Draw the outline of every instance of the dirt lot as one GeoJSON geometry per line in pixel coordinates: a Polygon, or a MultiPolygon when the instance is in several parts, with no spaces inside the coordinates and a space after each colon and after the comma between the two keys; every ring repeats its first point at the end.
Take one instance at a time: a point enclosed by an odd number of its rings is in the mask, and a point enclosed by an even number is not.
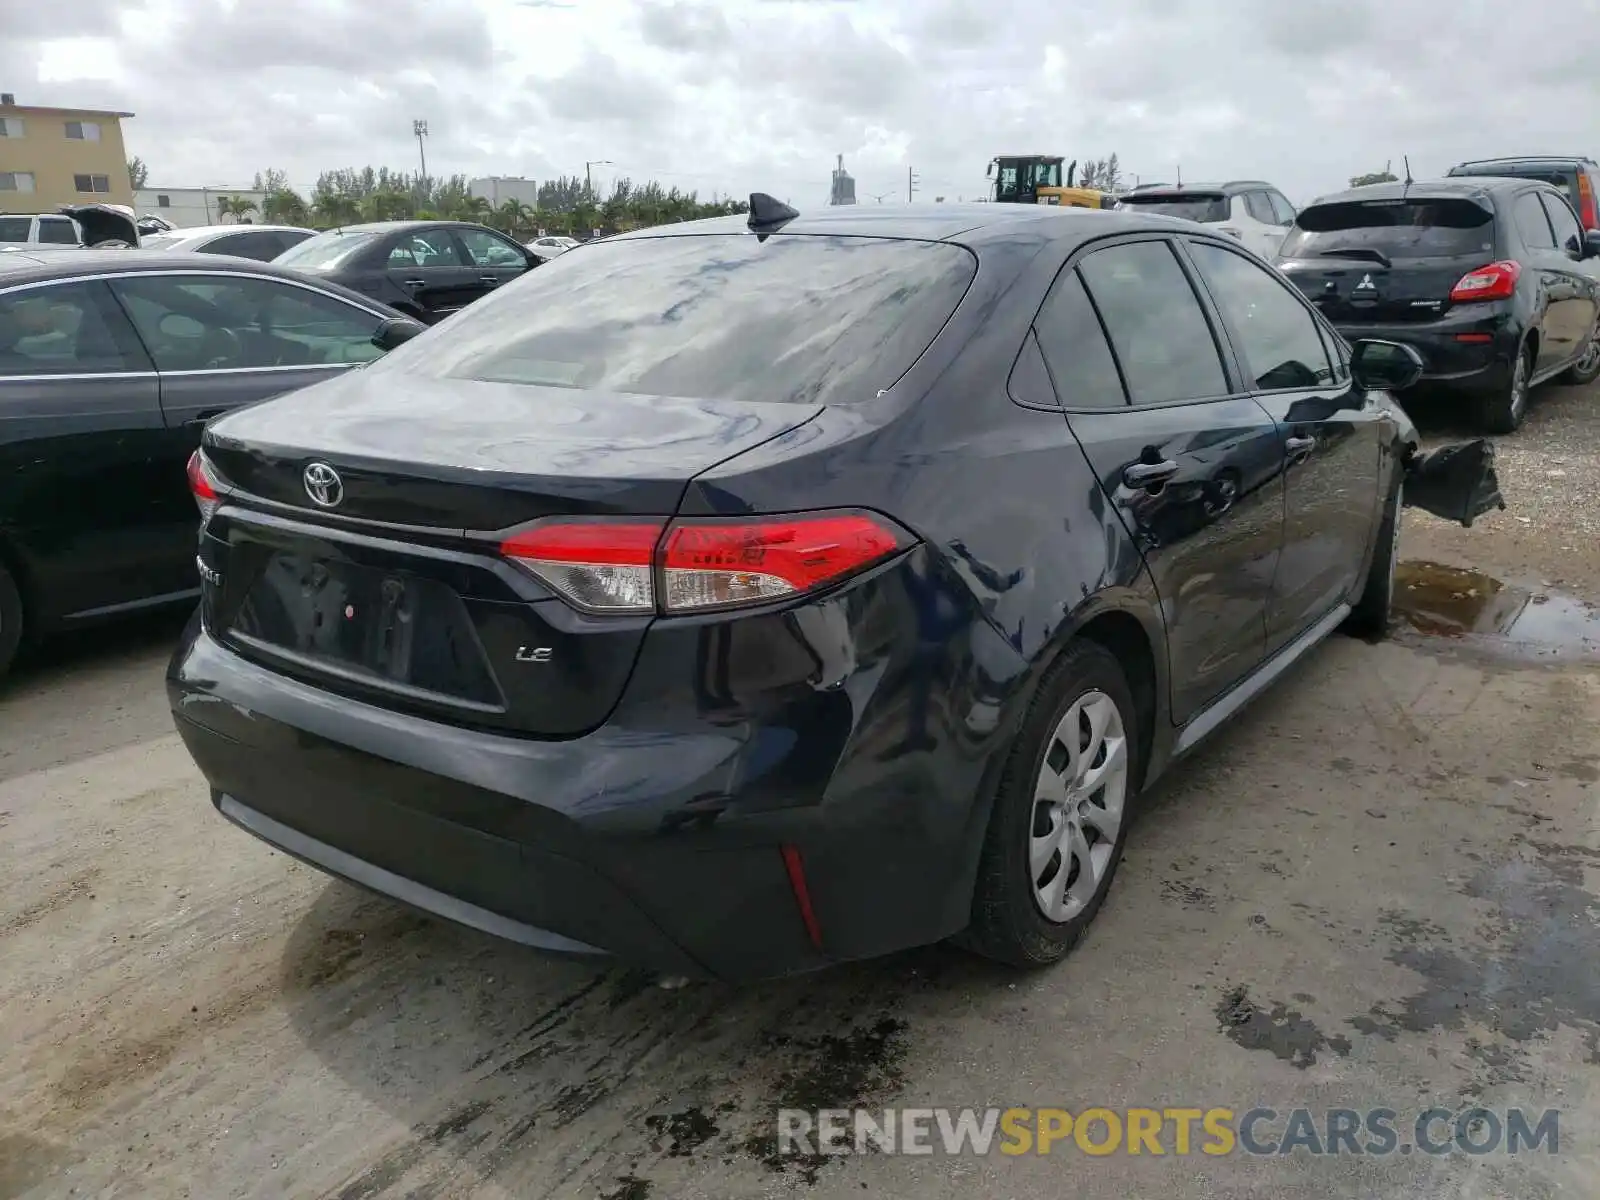
{"type": "Polygon", "coordinates": [[[1411,567],[1413,629],[1380,646],[1338,637],[1157,791],[1098,924],[1065,966],[1020,978],[942,947],[753,990],[663,989],[629,972],[595,974],[414,915],[278,856],[216,817],[171,727],[159,681],[174,620],[108,630],[37,660],[0,697],[0,1197],[23,1195],[666,1198],[783,1196],[1204,1197],[1536,1197],[1600,1195],[1600,823],[1600,680],[1586,596],[1600,598],[1600,391],[1546,390],[1525,429],[1501,444],[1509,508],[1468,532],[1415,516],[1405,530],[1404,558],[1477,568],[1482,577],[1411,567]],[[860,1157],[806,1164],[764,1162],[777,1106],[953,1106],[1391,1108],[1406,1122],[1427,1107],[1561,1109],[1559,1154],[1088,1157],[1066,1142],[1047,1158],[860,1157]],[[1441,637],[1464,623],[1511,634],[1441,637]]]}

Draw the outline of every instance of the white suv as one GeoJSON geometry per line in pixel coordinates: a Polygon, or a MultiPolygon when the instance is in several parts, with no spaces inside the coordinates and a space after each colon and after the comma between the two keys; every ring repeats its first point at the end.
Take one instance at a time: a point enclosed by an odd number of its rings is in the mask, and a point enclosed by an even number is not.
{"type": "Polygon", "coordinates": [[[81,232],[76,222],[64,214],[0,214],[0,251],[7,248],[36,247],[43,245],[78,246],[84,244],[81,232]]]}
{"type": "Polygon", "coordinates": [[[1237,180],[1219,184],[1147,185],[1121,196],[1117,207],[1175,216],[1214,226],[1217,231],[1233,236],[1268,262],[1276,263],[1279,249],[1295,219],[1296,211],[1280,191],[1266,182],[1255,180],[1237,180]]]}

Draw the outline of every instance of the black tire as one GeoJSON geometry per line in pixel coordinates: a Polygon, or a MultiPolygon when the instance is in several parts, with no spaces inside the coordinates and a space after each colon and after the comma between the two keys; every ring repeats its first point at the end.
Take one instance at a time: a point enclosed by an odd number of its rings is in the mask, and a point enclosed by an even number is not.
{"type": "Polygon", "coordinates": [[[1586,347],[1584,355],[1558,377],[1558,382],[1567,386],[1585,386],[1600,378],[1600,328],[1597,328],[1586,347]]]}
{"type": "Polygon", "coordinates": [[[1505,388],[1482,396],[1480,400],[1480,422],[1487,433],[1494,434],[1511,434],[1521,425],[1528,408],[1530,387],[1528,382],[1531,378],[1534,364],[1532,347],[1524,343],[1519,352],[1518,357],[1512,368],[1511,377],[1505,388]]]}
{"type": "Polygon", "coordinates": [[[0,678],[6,674],[13,662],[22,641],[23,625],[23,611],[19,589],[4,565],[0,562],[0,678]]]}
{"type": "Polygon", "coordinates": [[[1071,645],[1050,669],[1011,748],[994,799],[974,893],[971,923],[958,942],[979,954],[1019,967],[1034,968],[1056,963],[1070,951],[1097,914],[1117,870],[1133,814],[1137,786],[1142,777],[1141,718],[1120,664],[1110,652],[1094,642],[1082,641],[1071,645]],[[1072,918],[1059,922],[1047,918],[1035,898],[1036,881],[1029,869],[1029,846],[1035,828],[1037,784],[1048,753],[1054,750],[1056,728],[1077,701],[1097,691],[1112,700],[1122,721],[1127,759],[1121,821],[1111,845],[1111,854],[1091,898],[1072,918]]]}
{"type": "Polygon", "coordinates": [[[1344,630],[1353,635],[1380,640],[1389,632],[1399,547],[1401,516],[1403,509],[1402,484],[1397,484],[1386,504],[1374,545],[1372,561],[1363,593],[1343,625],[1344,630]]]}

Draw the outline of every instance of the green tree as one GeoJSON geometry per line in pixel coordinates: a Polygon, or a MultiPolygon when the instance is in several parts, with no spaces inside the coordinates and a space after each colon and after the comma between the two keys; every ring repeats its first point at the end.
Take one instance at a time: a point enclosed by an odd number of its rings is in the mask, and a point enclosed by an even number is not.
{"type": "Polygon", "coordinates": [[[323,191],[314,195],[314,207],[317,223],[321,228],[331,228],[355,223],[360,217],[360,201],[354,197],[337,191],[323,191]]]}
{"type": "Polygon", "coordinates": [[[1397,182],[1398,178],[1390,170],[1391,163],[1387,162],[1383,170],[1355,176],[1350,178],[1350,187],[1357,188],[1383,183],[1397,182]]]}
{"type": "Polygon", "coordinates": [[[280,224],[303,225],[309,220],[309,211],[306,202],[298,193],[286,187],[282,187],[267,192],[262,204],[262,215],[268,222],[280,224]]]}
{"type": "Polygon", "coordinates": [[[145,188],[148,182],[148,166],[140,157],[135,156],[127,159],[127,169],[131,187],[135,190],[141,190],[145,188]]]}
{"type": "Polygon", "coordinates": [[[220,218],[225,218],[230,216],[234,218],[235,223],[244,223],[245,218],[258,211],[259,207],[255,201],[246,197],[225,195],[219,197],[215,205],[220,218]]]}
{"type": "Polygon", "coordinates": [[[508,198],[494,212],[492,222],[497,228],[513,236],[525,235],[531,231],[535,217],[534,210],[520,199],[508,198]]]}

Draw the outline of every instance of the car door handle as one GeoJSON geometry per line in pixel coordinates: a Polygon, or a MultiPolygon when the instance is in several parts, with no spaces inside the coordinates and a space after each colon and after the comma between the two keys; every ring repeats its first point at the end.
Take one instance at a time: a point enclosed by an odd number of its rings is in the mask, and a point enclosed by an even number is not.
{"type": "Polygon", "coordinates": [[[1285,450],[1292,455],[1304,455],[1313,452],[1317,446],[1317,439],[1313,436],[1291,436],[1285,440],[1285,450]]]}
{"type": "Polygon", "coordinates": [[[497,285],[500,280],[498,276],[491,274],[485,274],[480,277],[481,281],[487,285],[492,286],[497,285]]]}
{"type": "Polygon", "coordinates": [[[1174,460],[1165,460],[1156,463],[1140,462],[1127,466],[1122,473],[1123,482],[1130,488],[1150,488],[1162,485],[1176,475],[1180,465],[1174,460]]]}
{"type": "Polygon", "coordinates": [[[422,279],[406,279],[402,281],[404,286],[418,288],[425,286],[426,280],[422,279]]]}

